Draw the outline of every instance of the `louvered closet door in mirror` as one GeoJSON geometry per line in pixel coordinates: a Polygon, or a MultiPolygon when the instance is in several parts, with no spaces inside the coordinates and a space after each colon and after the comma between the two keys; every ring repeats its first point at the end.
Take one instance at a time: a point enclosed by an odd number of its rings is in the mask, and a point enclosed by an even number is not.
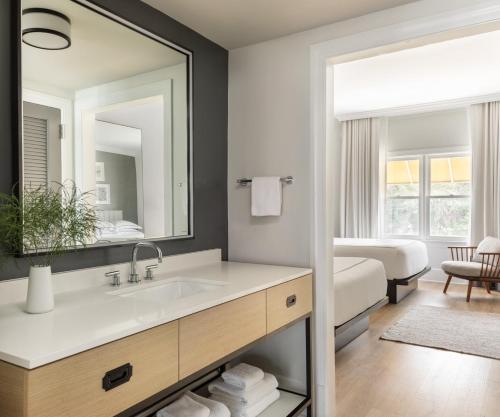
{"type": "Polygon", "coordinates": [[[23,129],[24,133],[23,154],[23,163],[24,173],[23,182],[25,187],[33,188],[44,187],[51,183],[61,183],[61,140],[60,136],[61,122],[61,110],[24,101],[23,104],[23,129]]]}

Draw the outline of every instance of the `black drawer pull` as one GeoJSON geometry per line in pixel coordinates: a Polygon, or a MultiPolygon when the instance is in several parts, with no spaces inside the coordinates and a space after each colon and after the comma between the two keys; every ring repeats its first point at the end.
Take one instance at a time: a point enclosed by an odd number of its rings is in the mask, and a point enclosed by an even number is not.
{"type": "Polygon", "coordinates": [[[129,381],[132,375],[133,366],[129,363],[126,364],[112,370],[108,371],[104,376],[102,380],[102,388],[106,391],[113,389],[129,381]]]}
{"type": "Polygon", "coordinates": [[[286,300],[286,304],[287,308],[289,308],[296,304],[297,298],[295,294],[288,296],[286,300]]]}

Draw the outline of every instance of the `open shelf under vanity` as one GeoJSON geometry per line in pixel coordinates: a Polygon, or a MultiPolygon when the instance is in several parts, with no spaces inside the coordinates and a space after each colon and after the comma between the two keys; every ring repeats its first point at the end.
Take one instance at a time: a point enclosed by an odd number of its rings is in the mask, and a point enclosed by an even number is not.
{"type": "MultiPolygon", "coordinates": [[[[155,417],[157,412],[178,399],[188,390],[205,397],[209,397],[208,386],[211,382],[220,377],[223,372],[242,360],[254,364],[251,360],[247,361],[249,352],[265,343],[269,343],[273,338],[282,336],[293,327],[303,326],[305,333],[304,341],[306,357],[296,359],[305,361],[306,383],[304,393],[285,388],[281,382],[278,388],[280,392],[280,397],[257,417],[287,417],[312,416],[311,359],[311,315],[308,314],[293,321],[262,338],[227,356],[213,364],[180,381],[171,387],[117,415],[116,417],[155,417]]],[[[278,353],[273,351],[272,355],[278,353]]]]}
{"type": "MultiPolygon", "coordinates": [[[[303,414],[306,409],[311,406],[311,397],[307,395],[298,393],[282,388],[277,388],[280,392],[280,398],[272,404],[257,417],[297,417],[306,414],[303,414]]],[[[132,416],[134,417],[155,417],[157,411],[179,398],[185,390],[181,392],[173,395],[169,398],[167,398],[148,409],[132,416]]],[[[206,382],[200,389],[193,389],[197,394],[201,390],[206,392],[206,382]]],[[[119,417],[120,417],[126,414],[120,414],[119,417]]]]}

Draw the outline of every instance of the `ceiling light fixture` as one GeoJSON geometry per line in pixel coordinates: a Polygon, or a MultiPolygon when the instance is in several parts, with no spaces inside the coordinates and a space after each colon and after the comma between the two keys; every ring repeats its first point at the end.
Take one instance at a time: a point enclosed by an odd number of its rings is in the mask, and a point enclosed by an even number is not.
{"type": "Polygon", "coordinates": [[[29,8],[22,11],[22,41],[26,44],[36,48],[48,50],[61,50],[71,47],[71,40],[70,36],[71,22],[67,16],[59,12],[53,10],[42,8],[29,8]]]}

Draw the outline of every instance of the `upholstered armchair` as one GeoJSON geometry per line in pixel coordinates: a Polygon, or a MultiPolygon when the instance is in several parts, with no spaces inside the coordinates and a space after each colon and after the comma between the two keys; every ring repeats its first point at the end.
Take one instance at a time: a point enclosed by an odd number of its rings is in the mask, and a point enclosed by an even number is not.
{"type": "Polygon", "coordinates": [[[486,237],[478,246],[454,247],[449,247],[452,260],[443,262],[440,266],[448,276],[443,292],[446,293],[452,278],[456,278],[463,279],[468,281],[467,297],[467,302],[469,302],[472,288],[475,282],[483,283],[488,293],[491,292],[491,284],[500,283],[500,240],[492,237],[486,237]]]}

